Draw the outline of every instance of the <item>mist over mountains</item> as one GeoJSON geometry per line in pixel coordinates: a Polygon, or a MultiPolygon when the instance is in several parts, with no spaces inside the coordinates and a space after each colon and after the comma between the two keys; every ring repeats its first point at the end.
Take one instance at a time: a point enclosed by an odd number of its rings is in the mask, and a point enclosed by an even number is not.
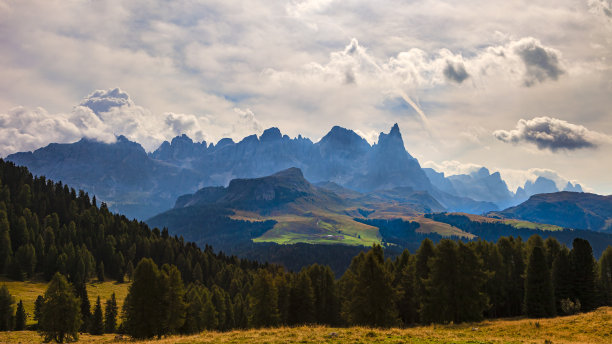
{"type": "MultiPolygon", "coordinates": [[[[380,133],[377,144],[371,145],[354,131],[336,126],[317,143],[301,136],[294,138],[282,134],[278,128],[268,128],[261,136],[251,135],[238,142],[225,138],[216,143],[196,142],[184,134],[162,144],[154,151],[148,154],[139,144],[119,135],[115,143],[103,143],[87,139],[69,144],[52,144],[32,152],[23,152],[10,155],[6,159],[28,167],[33,173],[64,182],[93,194],[108,204],[111,209],[139,219],[145,219],[173,207],[177,198],[207,186],[226,186],[231,179],[263,177],[293,167],[300,168],[306,179],[313,183],[331,182],[343,187],[363,193],[405,187],[429,193],[445,210],[466,212],[478,214],[501,209],[520,203],[533,194],[559,191],[552,180],[540,176],[534,183],[529,181],[515,193],[510,191],[498,172],[491,173],[485,167],[470,174],[447,176],[430,168],[422,168],[418,161],[406,151],[399,127],[396,123],[388,133],[380,133]]],[[[581,186],[568,183],[566,190],[582,192],[581,186]]]]}

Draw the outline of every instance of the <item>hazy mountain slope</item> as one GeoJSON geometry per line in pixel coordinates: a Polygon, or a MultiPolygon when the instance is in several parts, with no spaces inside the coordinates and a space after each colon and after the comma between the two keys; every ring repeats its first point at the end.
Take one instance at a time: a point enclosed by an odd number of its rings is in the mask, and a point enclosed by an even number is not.
{"type": "Polygon", "coordinates": [[[517,206],[498,212],[494,212],[489,215],[505,218],[520,219],[536,222],[552,224],[568,228],[583,229],[612,232],[612,196],[603,196],[589,193],[567,192],[561,192],[533,195],[527,201],[517,206]]]}
{"type": "Polygon", "coordinates": [[[180,194],[197,189],[198,184],[208,179],[205,175],[192,169],[181,168],[150,158],[140,145],[120,136],[115,143],[107,144],[84,139],[72,144],[51,144],[35,151],[10,155],[7,160],[28,167],[31,172],[37,175],[43,175],[51,179],[59,180],[97,196],[99,200],[106,202],[111,210],[121,211],[129,217],[141,218],[169,208],[180,194]]]}

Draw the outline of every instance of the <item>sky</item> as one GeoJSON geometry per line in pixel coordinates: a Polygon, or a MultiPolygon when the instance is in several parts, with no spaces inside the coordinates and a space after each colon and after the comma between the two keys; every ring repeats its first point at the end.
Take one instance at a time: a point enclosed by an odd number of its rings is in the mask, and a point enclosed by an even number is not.
{"type": "Polygon", "coordinates": [[[150,152],[160,143],[184,132],[196,141],[216,142],[223,137],[241,138],[273,126],[292,137],[300,134],[317,141],[336,124],[354,130],[373,144],[381,131],[387,131],[398,122],[408,151],[424,165],[451,174],[468,172],[483,166],[501,173],[511,190],[538,175],[552,176],[560,185],[569,179],[596,193],[612,195],[612,31],[612,0],[498,1],[386,1],[326,0],[170,1],[0,0],[0,156],[37,149],[52,142],[75,142],[83,136],[110,143],[120,134],[140,143],[150,152]]]}

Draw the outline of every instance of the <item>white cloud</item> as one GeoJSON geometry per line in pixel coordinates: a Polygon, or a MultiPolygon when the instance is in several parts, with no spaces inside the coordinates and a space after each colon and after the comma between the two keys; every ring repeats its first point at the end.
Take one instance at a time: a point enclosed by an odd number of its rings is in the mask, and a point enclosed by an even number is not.
{"type": "Polygon", "coordinates": [[[433,161],[427,161],[422,163],[422,167],[431,168],[439,172],[444,172],[446,177],[453,175],[469,174],[478,170],[485,166],[472,163],[462,163],[458,161],[454,160],[444,161],[440,163],[437,163],[433,161]]]}

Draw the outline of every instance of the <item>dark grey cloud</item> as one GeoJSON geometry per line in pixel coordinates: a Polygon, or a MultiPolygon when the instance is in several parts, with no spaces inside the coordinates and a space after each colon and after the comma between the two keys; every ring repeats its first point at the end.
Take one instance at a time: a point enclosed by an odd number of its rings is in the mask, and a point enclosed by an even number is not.
{"type": "Polygon", "coordinates": [[[575,150],[585,148],[595,148],[603,143],[612,141],[611,137],[601,133],[589,130],[583,126],[570,123],[566,121],[544,116],[546,117],[538,117],[528,120],[523,119],[519,120],[515,129],[509,131],[503,130],[497,130],[493,134],[497,139],[504,142],[517,144],[525,142],[534,144],[541,150],[548,149],[554,152],[561,150],[575,150]]]}
{"type": "Polygon", "coordinates": [[[444,75],[448,80],[456,82],[460,84],[461,83],[470,76],[467,72],[463,63],[452,63],[451,61],[447,61],[447,64],[443,71],[444,75]]]}
{"type": "Polygon", "coordinates": [[[522,40],[515,48],[515,52],[521,59],[525,65],[526,69],[524,84],[529,87],[539,82],[542,82],[548,80],[556,80],[565,73],[564,69],[561,64],[560,59],[559,52],[555,50],[545,47],[538,41],[534,39],[530,39],[526,40],[522,40]]]}
{"type": "Polygon", "coordinates": [[[124,105],[132,106],[133,103],[128,94],[119,88],[113,88],[115,89],[101,90],[97,90],[87,96],[80,104],[82,106],[88,107],[97,114],[110,111],[113,107],[120,107],[124,105]]]}

